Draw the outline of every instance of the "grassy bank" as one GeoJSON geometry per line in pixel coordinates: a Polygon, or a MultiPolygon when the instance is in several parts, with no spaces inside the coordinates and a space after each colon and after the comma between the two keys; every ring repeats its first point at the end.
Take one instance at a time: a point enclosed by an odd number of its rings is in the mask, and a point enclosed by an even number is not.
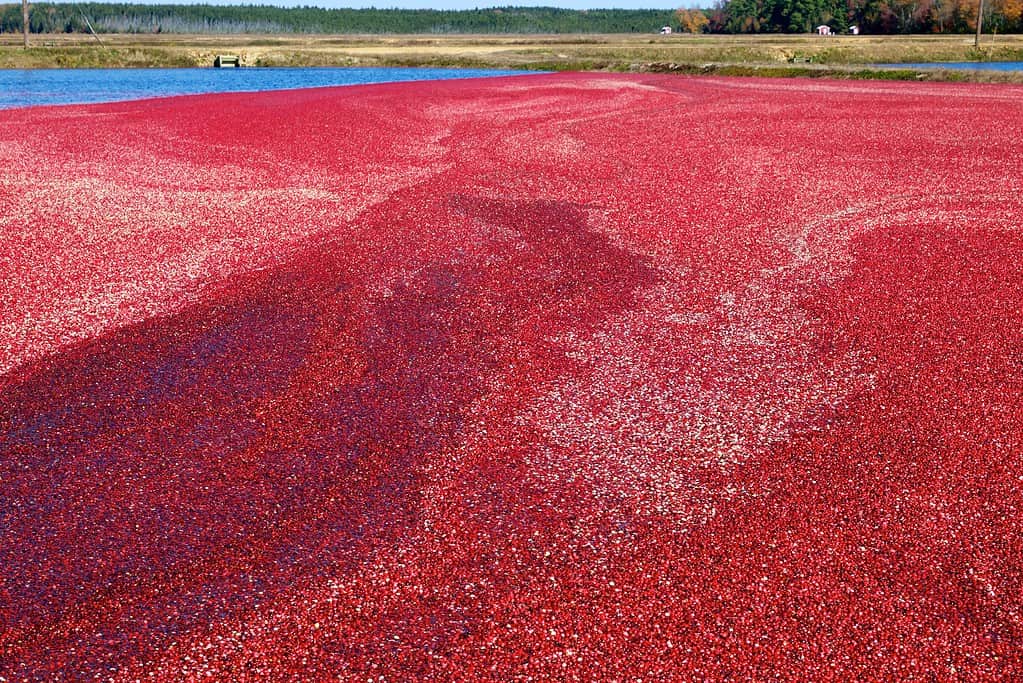
{"type": "Polygon", "coordinates": [[[106,35],[101,44],[86,35],[33,36],[33,47],[27,51],[20,46],[20,36],[0,35],[0,68],[93,67],[156,67],[209,66],[217,53],[238,53],[246,66],[447,66],[569,70],[671,71],[701,73],[888,78],[913,78],[967,80],[1021,80],[1018,74],[988,74],[879,69],[872,64],[941,61],[1023,61],[1023,36],[986,36],[979,51],[970,36],[846,36],[827,38],[801,35],[739,36],[566,35],[550,36],[455,36],[165,35],[106,35]]]}

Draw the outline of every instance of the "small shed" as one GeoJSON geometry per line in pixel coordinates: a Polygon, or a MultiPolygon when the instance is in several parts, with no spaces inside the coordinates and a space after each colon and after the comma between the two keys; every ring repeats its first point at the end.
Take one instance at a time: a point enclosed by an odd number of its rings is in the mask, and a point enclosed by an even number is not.
{"type": "Polygon", "coordinates": [[[830,26],[826,25],[821,25],[816,28],[817,33],[822,36],[830,36],[832,33],[830,26]]]}
{"type": "Polygon", "coordinates": [[[849,30],[852,35],[859,35],[860,30],[858,26],[859,25],[853,25],[849,27],[849,30]]]}
{"type": "Polygon", "coordinates": [[[663,35],[668,35],[672,34],[672,28],[669,26],[665,26],[660,29],[659,33],[663,35]]]}
{"type": "Polygon", "coordinates": [[[213,66],[216,68],[233,67],[237,68],[240,67],[240,58],[236,55],[216,55],[213,66]]]}

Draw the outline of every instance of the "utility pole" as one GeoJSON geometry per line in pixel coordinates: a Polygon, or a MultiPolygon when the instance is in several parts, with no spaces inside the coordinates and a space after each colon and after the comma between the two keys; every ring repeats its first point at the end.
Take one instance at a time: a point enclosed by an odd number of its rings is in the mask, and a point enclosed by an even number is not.
{"type": "Polygon", "coordinates": [[[26,49],[29,47],[29,9],[28,0],[22,0],[23,27],[24,45],[26,49]]]}
{"type": "Polygon", "coordinates": [[[979,49],[982,29],[982,25],[984,6],[984,0],[979,0],[978,9],[977,26],[975,42],[975,47],[979,49]]]}

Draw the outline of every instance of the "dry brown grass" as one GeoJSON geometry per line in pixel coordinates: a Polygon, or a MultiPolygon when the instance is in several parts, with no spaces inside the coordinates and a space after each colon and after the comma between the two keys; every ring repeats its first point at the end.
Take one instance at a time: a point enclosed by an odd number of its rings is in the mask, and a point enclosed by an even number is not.
{"type": "Polygon", "coordinates": [[[461,35],[457,36],[297,35],[104,35],[100,46],[92,36],[76,34],[33,36],[35,47],[27,52],[20,48],[20,35],[0,35],[0,67],[94,66],[210,66],[216,53],[238,53],[247,66],[408,65],[501,67],[506,68],[642,70],[652,68],[719,68],[739,66],[773,72],[793,62],[815,65],[813,69],[841,73],[859,65],[906,62],[994,60],[1023,60],[1023,35],[986,36],[981,51],[974,49],[972,36],[842,36],[827,38],[805,35],[714,36],[598,35],[461,35]]]}

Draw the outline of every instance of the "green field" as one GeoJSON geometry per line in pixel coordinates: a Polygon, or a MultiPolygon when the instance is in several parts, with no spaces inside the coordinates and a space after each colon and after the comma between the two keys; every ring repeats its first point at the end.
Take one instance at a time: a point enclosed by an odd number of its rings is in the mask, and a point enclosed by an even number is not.
{"type": "Polygon", "coordinates": [[[563,70],[664,71],[700,73],[979,80],[1023,80],[1018,74],[962,72],[921,73],[905,69],[886,71],[868,65],[936,61],[1023,61],[1023,35],[985,35],[980,49],[975,48],[972,36],[959,35],[822,37],[805,35],[579,35],[423,36],[253,35],[102,35],[101,41],[84,34],[32,35],[32,48],[23,49],[20,35],[2,34],[0,38],[0,68],[211,66],[215,54],[239,54],[245,66],[398,66],[451,66],[563,70]]]}

